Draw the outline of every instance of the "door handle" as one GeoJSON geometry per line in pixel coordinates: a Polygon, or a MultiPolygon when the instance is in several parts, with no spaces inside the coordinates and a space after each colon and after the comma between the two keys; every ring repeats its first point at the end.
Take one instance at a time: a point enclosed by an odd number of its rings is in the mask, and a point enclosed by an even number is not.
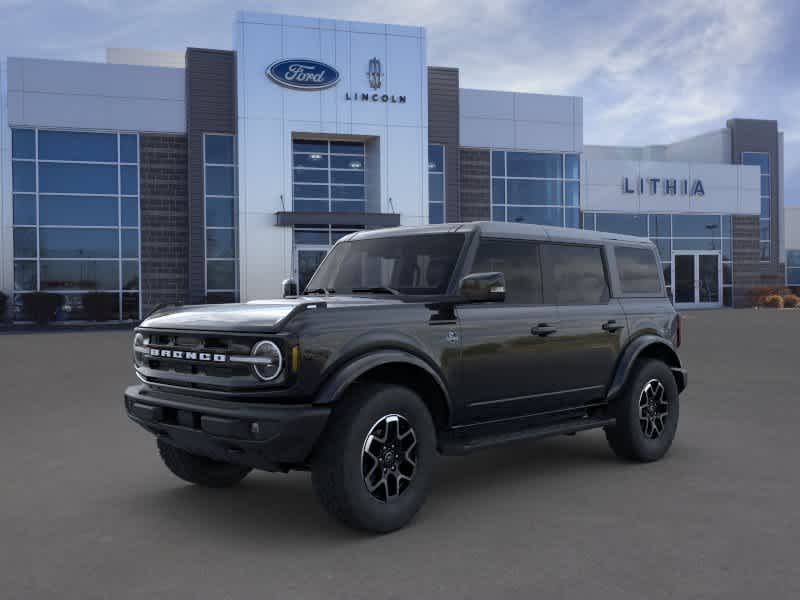
{"type": "Polygon", "coordinates": [[[544,337],[556,332],[557,328],[553,326],[546,323],[539,323],[539,324],[531,328],[531,334],[540,336],[544,337]]]}
{"type": "Polygon", "coordinates": [[[619,324],[614,320],[610,320],[602,324],[602,329],[610,333],[613,333],[623,328],[624,325],[619,324]]]}

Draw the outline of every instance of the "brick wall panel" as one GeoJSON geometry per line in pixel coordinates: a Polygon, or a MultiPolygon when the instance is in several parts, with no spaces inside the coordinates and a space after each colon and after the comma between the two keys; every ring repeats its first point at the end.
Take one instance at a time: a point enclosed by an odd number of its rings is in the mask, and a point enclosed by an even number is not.
{"type": "Polygon", "coordinates": [[[460,217],[462,221],[469,221],[490,220],[490,151],[481,149],[460,148],[460,203],[461,212],[460,217]]]}
{"type": "Polygon", "coordinates": [[[142,310],[144,315],[160,304],[181,304],[188,302],[189,276],[188,270],[189,242],[187,153],[187,137],[182,135],[140,134],[140,185],[142,300],[142,310]]]}

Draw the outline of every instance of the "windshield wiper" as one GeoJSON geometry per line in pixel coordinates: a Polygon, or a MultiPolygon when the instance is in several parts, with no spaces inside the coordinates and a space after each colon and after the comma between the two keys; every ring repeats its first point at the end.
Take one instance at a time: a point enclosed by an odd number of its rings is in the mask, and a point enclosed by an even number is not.
{"type": "Polygon", "coordinates": [[[334,294],[336,290],[330,288],[319,287],[321,288],[316,288],[304,291],[302,295],[308,295],[321,294],[326,295],[334,294]]]}
{"type": "Polygon", "coordinates": [[[385,286],[376,286],[372,287],[352,288],[351,293],[386,293],[394,295],[398,295],[401,293],[399,291],[393,288],[385,286]]]}

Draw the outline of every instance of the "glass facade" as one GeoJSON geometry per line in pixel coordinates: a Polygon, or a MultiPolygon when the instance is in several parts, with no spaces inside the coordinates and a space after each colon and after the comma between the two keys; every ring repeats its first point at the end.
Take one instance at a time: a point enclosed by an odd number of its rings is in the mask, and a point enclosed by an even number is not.
{"type": "Polygon", "coordinates": [[[760,255],[761,261],[766,262],[770,260],[770,240],[771,204],[770,158],[769,152],[742,152],[742,164],[759,166],[761,174],[761,201],[760,224],[760,255]]]}
{"type": "Polygon", "coordinates": [[[788,249],[786,259],[786,282],[787,286],[800,286],[800,249],[788,249]]]}
{"type": "Polygon", "coordinates": [[[12,158],[14,285],[15,318],[24,320],[23,305],[25,292],[42,291],[55,293],[62,297],[56,319],[63,321],[85,320],[100,317],[89,310],[88,305],[103,306],[103,318],[128,320],[140,318],[139,207],[138,136],[134,133],[62,131],[39,129],[13,129],[12,134],[12,158]],[[90,293],[92,302],[85,302],[90,293]]]}
{"type": "Polygon", "coordinates": [[[588,229],[650,238],[657,246],[668,291],[672,295],[672,253],[686,253],[700,252],[719,253],[721,259],[723,294],[723,305],[731,306],[733,273],[732,252],[732,215],[711,214],[707,215],[691,214],[646,214],[585,212],[583,216],[583,228],[588,229]]]}
{"type": "Polygon", "coordinates": [[[295,211],[306,212],[345,212],[362,213],[366,212],[365,167],[365,146],[364,142],[312,140],[293,140],[293,206],[295,211]]]}
{"type": "Polygon", "coordinates": [[[205,134],[204,139],[205,215],[206,255],[206,293],[208,302],[235,302],[238,298],[237,253],[237,203],[236,150],[235,135],[205,134]]]}
{"type": "Polygon", "coordinates": [[[445,197],[444,154],[445,150],[443,145],[439,144],[429,144],[428,149],[429,191],[429,223],[434,224],[445,223],[445,213],[444,209],[445,197]]]}
{"type": "Polygon", "coordinates": [[[580,157],[576,154],[551,154],[494,150],[491,154],[491,190],[492,220],[557,226],[580,227],[580,157]]]}

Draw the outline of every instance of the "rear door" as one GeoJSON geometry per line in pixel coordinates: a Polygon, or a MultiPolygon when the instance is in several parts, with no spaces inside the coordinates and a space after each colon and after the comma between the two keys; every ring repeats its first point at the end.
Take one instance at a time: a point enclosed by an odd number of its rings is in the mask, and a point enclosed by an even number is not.
{"type": "Polygon", "coordinates": [[[556,305],[559,325],[552,337],[553,350],[559,357],[557,371],[554,375],[558,380],[562,408],[574,408],[604,398],[606,388],[610,383],[618,357],[627,334],[627,321],[619,300],[611,297],[607,263],[604,246],[564,243],[547,243],[542,245],[542,261],[545,301],[556,305]]]}
{"type": "Polygon", "coordinates": [[[502,272],[506,280],[506,301],[467,304],[457,307],[457,314],[461,327],[462,357],[462,375],[458,394],[466,408],[466,421],[473,422],[516,417],[547,411],[559,380],[553,376],[557,361],[553,354],[552,335],[558,328],[556,306],[544,304],[538,242],[488,238],[481,240],[470,273],[502,272]]]}

